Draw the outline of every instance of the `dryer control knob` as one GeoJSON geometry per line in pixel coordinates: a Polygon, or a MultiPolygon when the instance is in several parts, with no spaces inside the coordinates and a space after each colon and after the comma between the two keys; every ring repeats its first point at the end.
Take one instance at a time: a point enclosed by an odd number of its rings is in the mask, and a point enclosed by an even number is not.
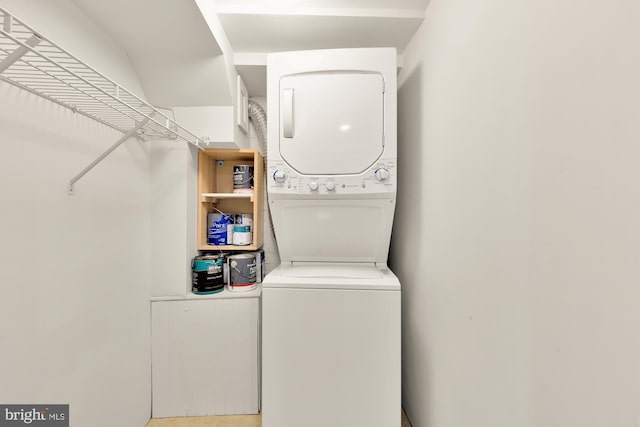
{"type": "Polygon", "coordinates": [[[374,174],[376,179],[379,181],[384,181],[388,179],[389,177],[389,172],[387,169],[383,168],[380,168],[376,170],[374,174]]]}
{"type": "Polygon", "coordinates": [[[335,189],[335,183],[332,181],[328,181],[326,184],[326,189],[329,191],[334,191],[335,189]]]}
{"type": "Polygon", "coordinates": [[[309,183],[309,187],[311,191],[317,191],[319,187],[317,182],[316,181],[312,181],[309,183]]]}
{"type": "Polygon", "coordinates": [[[273,175],[273,179],[278,183],[282,183],[285,181],[286,177],[285,173],[284,172],[280,170],[276,170],[273,175]]]}

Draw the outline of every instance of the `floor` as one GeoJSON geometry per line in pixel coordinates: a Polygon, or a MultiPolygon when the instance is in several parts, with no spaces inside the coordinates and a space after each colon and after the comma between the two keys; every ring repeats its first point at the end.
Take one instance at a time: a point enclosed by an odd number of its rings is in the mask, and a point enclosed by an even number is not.
{"type": "MultiPolygon", "coordinates": [[[[174,418],[152,419],[147,423],[146,427],[261,427],[261,415],[237,415],[235,416],[221,416],[199,417],[174,418]]],[[[402,416],[402,427],[412,427],[403,411],[402,416]]]]}

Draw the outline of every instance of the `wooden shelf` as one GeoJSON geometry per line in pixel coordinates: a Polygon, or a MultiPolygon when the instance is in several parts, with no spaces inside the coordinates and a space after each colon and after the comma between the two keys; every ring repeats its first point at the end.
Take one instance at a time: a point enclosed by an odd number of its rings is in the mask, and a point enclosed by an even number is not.
{"type": "Polygon", "coordinates": [[[201,202],[216,203],[220,199],[241,199],[246,198],[250,199],[250,203],[254,201],[253,193],[247,193],[202,193],[201,196],[202,199],[201,202]]]}
{"type": "Polygon", "coordinates": [[[199,250],[210,251],[254,251],[261,248],[255,245],[243,245],[245,246],[237,245],[220,245],[218,246],[214,245],[210,245],[204,244],[206,245],[202,245],[198,248],[199,250]]]}

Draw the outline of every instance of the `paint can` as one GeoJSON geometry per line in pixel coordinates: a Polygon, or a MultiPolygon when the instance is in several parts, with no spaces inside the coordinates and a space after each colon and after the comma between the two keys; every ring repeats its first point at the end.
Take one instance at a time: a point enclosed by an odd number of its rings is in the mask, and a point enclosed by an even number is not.
{"type": "Polygon", "coordinates": [[[225,254],[218,254],[216,255],[203,255],[195,257],[192,261],[192,292],[196,294],[211,294],[221,292],[224,288],[224,278],[223,273],[225,261],[225,254]]]}
{"type": "Polygon", "coordinates": [[[232,244],[232,239],[234,216],[221,213],[208,213],[208,224],[207,243],[210,245],[228,245],[232,244]]]}
{"type": "Polygon", "coordinates": [[[256,282],[261,283],[266,275],[266,271],[264,266],[265,258],[263,249],[259,249],[258,251],[252,252],[256,259],[256,282]]]}
{"type": "Polygon", "coordinates": [[[234,217],[234,224],[239,225],[246,225],[253,226],[253,215],[251,214],[236,214],[234,217]]]}
{"type": "Polygon", "coordinates": [[[249,291],[257,288],[256,275],[256,254],[248,253],[227,256],[227,266],[229,273],[229,280],[228,289],[231,291],[249,291]]]}
{"type": "MultiPolygon", "coordinates": [[[[255,256],[256,260],[256,283],[261,283],[266,275],[267,272],[265,268],[265,254],[264,249],[260,249],[254,252],[243,252],[255,256]]],[[[229,278],[229,273],[228,262],[225,262],[224,267],[224,281],[227,285],[230,283],[229,278]]]]}
{"type": "Polygon", "coordinates": [[[254,167],[251,165],[234,165],[233,170],[233,192],[236,193],[249,192],[253,192],[254,184],[254,167]]]}
{"type": "Polygon", "coordinates": [[[251,245],[252,241],[252,230],[251,232],[252,226],[248,225],[237,224],[233,226],[233,235],[232,237],[233,241],[233,245],[244,246],[251,245]]]}

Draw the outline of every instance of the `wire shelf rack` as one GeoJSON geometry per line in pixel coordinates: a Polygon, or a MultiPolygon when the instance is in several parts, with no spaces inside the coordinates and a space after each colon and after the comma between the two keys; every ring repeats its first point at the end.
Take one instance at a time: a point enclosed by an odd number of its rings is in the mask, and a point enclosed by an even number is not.
{"type": "MultiPolygon", "coordinates": [[[[129,137],[136,136],[145,139],[174,139],[181,140],[202,149],[206,142],[178,124],[174,120],[68,52],[4,9],[0,7],[0,81],[4,81],[99,122],[126,135],[88,168],[90,169],[129,137]]],[[[72,191],[73,183],[89,170],[85,170],[71,180],[70,191],[72,191]]]]}

